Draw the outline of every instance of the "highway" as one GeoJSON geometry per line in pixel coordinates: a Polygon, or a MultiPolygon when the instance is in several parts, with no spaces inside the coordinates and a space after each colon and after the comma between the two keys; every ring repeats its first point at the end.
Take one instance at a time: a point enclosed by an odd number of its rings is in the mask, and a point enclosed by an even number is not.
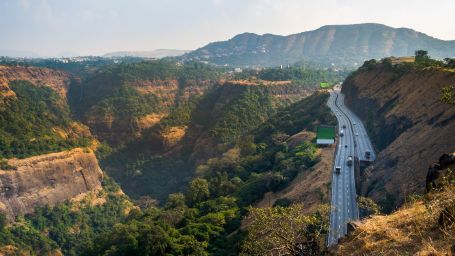
{"type": "Polygon", "coordinates": [[[338,102],[339,102],[338,106],[345,115],[351,120],[352,126],[354,133],[356,145],[356,149],[358,154],[356,154],[360,161],[374,161],[376,157],[372,144],[369,138],[366,130],[360,118],[355,115],[351,110],[344,105],[344,95],[338,91],[334,91],[338,96],[338,102]],[[365,152],[370,152],[370,157],[368,158],[366,157],[365,152]]]}
{"type": "Polygon", "coordinates": [[[333,166],[332,175],[332,182],[331,203],[332,207],[330,217],[330,229],[327,241],[329,246],[337,243],[339,238],[343,236],[347,233],[347,223],[352,220],[359,219],[359,214],[356,197],[354,166],[356,164],[348,165],[348,156],[363,161],[373,161],[376,156],[364,126],[359,118],[348,109],[344,104],[344,97],[340,92],[338,88],[331,92],[327,104],[332,111],[336,116],[338,123],[339,134],[336,153],[333,166]],[[339,175],[334,171],[337,166],[341,169],[339,175]],[[369,157],[364,156],[366,151],[371,152],[369,157]],[[342,129],[344,136],[340,136],[342,129]]]}

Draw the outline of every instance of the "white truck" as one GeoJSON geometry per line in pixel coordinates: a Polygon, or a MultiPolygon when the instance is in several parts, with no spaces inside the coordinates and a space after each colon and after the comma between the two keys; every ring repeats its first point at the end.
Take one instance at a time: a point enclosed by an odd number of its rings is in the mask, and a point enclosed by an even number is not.
{"type": "Polygon", "coordinates": [[[347,165],[350,166],[351,166],[353,161],[352,156],[348,156],[347,159],[347,165]]]}

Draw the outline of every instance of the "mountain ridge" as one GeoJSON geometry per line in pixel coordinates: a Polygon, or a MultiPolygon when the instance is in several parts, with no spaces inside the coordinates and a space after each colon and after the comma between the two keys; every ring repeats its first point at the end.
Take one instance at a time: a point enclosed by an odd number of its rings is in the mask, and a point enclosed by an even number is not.
{"type": "Polygon", "coordinates": [[[416,49],[427,49],[432,57],[439,58],[455,55],[455,40],[441,40],[408,28],[395,28],[375,23],[364,23],[362,24],[340,25],[326,25],[315,30],[287,35],[264,34],[260,35],[249,32],[239,34],[228,40],[209,43],[205,46],[182,56],[182,60],[197,60],[219,65],[244,66],[275,66],[291,64],[304,60],[310,60],[328,65],[357,66],[365,60],[374,58],[378,59],[390,56],[406,56],[413,55],[416,49]]]}

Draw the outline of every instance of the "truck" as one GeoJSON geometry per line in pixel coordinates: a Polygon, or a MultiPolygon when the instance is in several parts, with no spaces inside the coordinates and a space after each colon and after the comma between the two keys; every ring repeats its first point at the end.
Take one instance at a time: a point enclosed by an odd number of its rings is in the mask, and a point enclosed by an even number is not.
{"type": "Polygon", "coordinates": [[[352,156],[348,156],[347,159],[347,165],[350,166],[351,166],[353,161],[352,156]]]}
{"type": "Polygon", "coordinates": [[[340,174],[341,170],[341,166],[336,166],[335,168],[335,172],[336,174],[340,174]]]}
{"type": "Polygon", "coordinates": [[[366,151],[365,154],[365,158],[369,159],[371,156],[371,152],[370,151],[366,151]]]}

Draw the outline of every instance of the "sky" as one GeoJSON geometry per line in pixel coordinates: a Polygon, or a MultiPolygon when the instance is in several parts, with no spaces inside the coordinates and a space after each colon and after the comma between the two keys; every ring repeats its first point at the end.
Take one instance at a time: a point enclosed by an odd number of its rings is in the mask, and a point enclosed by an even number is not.
{"type": "Polygon", "coordinates": [[[269,33],[287,35],[316,29],[324,25],[365,23],[370,22],[379,23],[394,27],[408,27],[443,40],[455,40],[455,22],[453,22],[454,0],[0,0],[0,50],[14,50],[35,52],[43,56],[58,56],[63,54],[90,55],[99,55],[114,51],[144,51],[158,49],[179,49],[194,50],[211,42],[226,40],[244,32],[251,32],[259,34],[269,33]]]}

